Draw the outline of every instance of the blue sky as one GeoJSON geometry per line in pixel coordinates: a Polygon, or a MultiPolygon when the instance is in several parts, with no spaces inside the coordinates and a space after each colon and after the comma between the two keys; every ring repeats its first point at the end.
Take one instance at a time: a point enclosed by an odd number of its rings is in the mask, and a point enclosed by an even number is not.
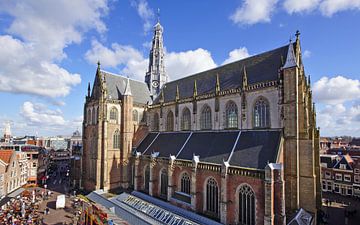
{"type": "Polygon", "coordinates": [[[83,105],[88,82],[93,82],[97,60],[101,61],[102,68],[108,71],[130,76],[135,79],[143,80],[146,70],[149,46],[152,36],[152,27],[157,21],[157,8],[160,8],[160,21],[164,28],[164,41],[166,49],[166,69],[172,80],[196,72],[285,45],[298,29],[301,33],[301,41],[306,73],[311,76],[313,90],[316,103],[318,124],[321,128],[321,134],[326,136],[341,135],[360,136],[360,73],[358,67],[360,56],[360,46],[358,41],[360,34],[360,0],[298,0],[174,1],[120,0],[116,1],[96,0],[61,1],[32,0],[28,1],[0,1],[0,98],[2,104],[0,112],[0,128],[7,121],[11,122],[13,135],[37,134],[42,135],[70,134],[77,128],[81,129],[83,105]]]}

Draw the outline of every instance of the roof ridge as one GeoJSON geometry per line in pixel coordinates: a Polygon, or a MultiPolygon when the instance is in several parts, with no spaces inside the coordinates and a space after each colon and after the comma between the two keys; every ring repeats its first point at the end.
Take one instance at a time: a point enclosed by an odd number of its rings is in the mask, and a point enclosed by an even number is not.
{"type": "Polygon", "coordinates": [[[125,76],[120,74],[116,74],[102,69],[100,71],[109,75],[110,75],[121,78],[126,79],[128,79],[132,81],[138,82],[144,84],[145,84],[145,82],[131,78],[129,76],[129,78],[125,76]]]}
{"type": "Polygon", "coordinates": [[[261,52],[255,55],[250,56],[236,61],[225,64],[209,69],[192,74],[187,75],[179,79],[178,79],[165,83],[165,87],[166,85],[167,84],[174,83],[174,82],[189,78],[190,77],[196,76],[196,75],[208,72],[213,70],[222,68],[239,62],[242,61],[248,60],[253,58],[258,57],[264,54],[279,50],[280,49],[286,47],[290,46],[289,45],[285,45],[268,51],[261,52]]]}

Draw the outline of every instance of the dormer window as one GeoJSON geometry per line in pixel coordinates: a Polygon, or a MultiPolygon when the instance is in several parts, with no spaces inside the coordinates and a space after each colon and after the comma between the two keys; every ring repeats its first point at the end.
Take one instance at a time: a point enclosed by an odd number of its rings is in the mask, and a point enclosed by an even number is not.
{"type": "Polygon", "coordinates": [[[340,169],[342,169],[346,170],[346,164],[340,164],[340,169]]]}

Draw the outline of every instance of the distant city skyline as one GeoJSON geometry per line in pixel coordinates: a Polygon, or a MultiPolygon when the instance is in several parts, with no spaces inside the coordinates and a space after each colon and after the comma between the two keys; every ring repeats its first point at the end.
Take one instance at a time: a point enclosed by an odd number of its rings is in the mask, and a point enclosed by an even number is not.
{"type": "Polygon", "coordinates": [[[230,2],[214,1],[206,2],[180,1],[175,2],[138,0],[120,1],[111,1],[101,0],[92,2],[83,0],[74,2],[64,1],[6,1],[0,3],[0,64],[0,99],[3,104],[0,113],[0,128],[3,132],[5,121],[12,121],[11,130],[16,136],[37,134],[41,136],[70,135],[77,129],[81,131],[84,99],[89,81],[92,85],[98,59],[105,70],[143,81],[146,73],[153,26],[157,20],[157,8],[161,8],[160,21],[164,29],[165,67],[171,81],[193,73],[205,70],[284,45],[294,38],[295,31],[300,29],[303,58],[307,74],[311,76],[312,87],[317,110],[317,124],[321,129],[321,136],[339,136],[343,135],[360,136],[360,77],[356,59],[360,58],[360,45],[354,43],[360,32],[354,28],[360,25],[360,4],[355,1],[346,1],[343,5],[331,0],[308,1],[284,0],[238,1],[230,2]]]}

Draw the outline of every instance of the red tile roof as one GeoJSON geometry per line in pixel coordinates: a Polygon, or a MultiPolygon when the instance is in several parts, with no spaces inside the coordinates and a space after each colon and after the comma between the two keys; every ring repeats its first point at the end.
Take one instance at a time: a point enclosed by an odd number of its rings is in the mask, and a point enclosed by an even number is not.
{"type": "Polygon", "coordinates": [[[14,153],[14,150],[0,150],[0,159],[4,162],[8,164],[10,163],[11,158],[14,153]]]}

